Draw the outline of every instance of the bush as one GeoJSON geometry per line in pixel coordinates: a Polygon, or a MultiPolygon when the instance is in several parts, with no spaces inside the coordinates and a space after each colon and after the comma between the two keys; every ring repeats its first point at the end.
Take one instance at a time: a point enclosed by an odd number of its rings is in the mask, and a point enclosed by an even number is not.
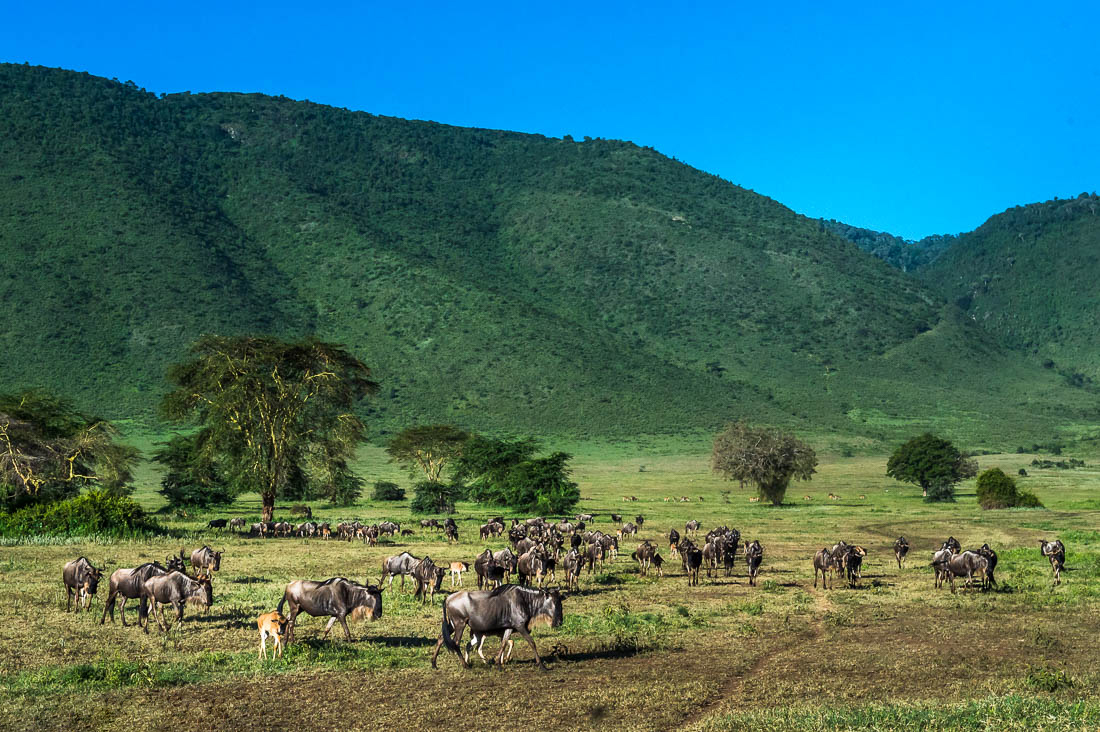
{"type": "Polygon", "coordinates": [[[925,502],[955,502],[954,490],[955,488],[954,484],[941,484],[939,485],[933,485],[928,488],[924,498],[925,502]]]}
{"type": "Polygon", "coordinates": [[[1016,507],[1042,507],[1035,494],[1019,491],[1014,480],[998,468],[990,468],[977,477],[977,492],[978,502],[984,510],[1016,507]]]}
{"type": "Polygon", "coordinates": [[[327,484],[320,486],[318,492],[334,506],[350,506],[356,503],[362,494],[364,481],[347,469],[339,469],[327,484]]]}
{"type": "Polygon", "coordinates": [[[450,514],[455,512],[455,501],[462,497],[458,486],[434,481],[421,481],[414,486],[415,497],[409,506],[413,513],[424,514],[450,514]]]}
{"type": "Polygon", "coordinates": [[[372,496],[373,500],[386,501],[400,501],[405,500],[406,496],[405,490],[399,487],[396,483],[385,481],[377,481],[374,485],[372,496]]]}
{"type": "Polygon", "coordinates": [[[202,456],[196,435],[186,435],[176,434],[168,442],[156,443],[161,447],[152,458],[166,467],[159,492],[165,497],[171,507],[192,507],[203,508],[231,503],[237,493],[221,479],[213,463],[202,456]]]}
{"type": "Polygon", "coordinates": [[[92,490],[84,494],[71,499],[29,506],[10,514],[0,514],[0,532],[5,536],[89,536],[93,535],[130,536],[138,533],[159,532],[160,528],[135,501],[126,496],[111,495],[107,490],[92,490]]]}

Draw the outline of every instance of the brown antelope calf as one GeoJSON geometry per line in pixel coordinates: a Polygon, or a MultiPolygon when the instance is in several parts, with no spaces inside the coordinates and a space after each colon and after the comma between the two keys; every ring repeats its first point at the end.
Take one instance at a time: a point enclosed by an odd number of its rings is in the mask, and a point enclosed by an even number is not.
{"type": "Polygon", "coordinates": [[[759,500],[761,499],[757,496],[755,497],[750,497],[749,496],[748,501],[753,503],[761,501],[759,500]]]}
{"type": "Polygon", "coordinates": [[[283,650],[287,619],[277,610],[258,616],[257,623],[260,635],[260,654],[262,659],[267,660],[266,651],[266,640],[270,635],[274,640],[272,659],[282,655],[283,650]]]}
{"type": "Polygon", "coordinates": [[[456,586],[456,577],[458,586],[462,586],[462,573],[469,570],[469,563],[458,561],[454,561],[449,564],[452,588],[456,586]]]}

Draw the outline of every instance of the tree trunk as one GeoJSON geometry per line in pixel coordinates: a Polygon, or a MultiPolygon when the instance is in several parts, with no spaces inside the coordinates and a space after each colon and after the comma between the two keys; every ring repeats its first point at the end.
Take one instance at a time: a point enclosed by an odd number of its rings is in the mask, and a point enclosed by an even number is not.
{"type": "Polygon", "coordinates": [[[262,522],[269,522],[273,521],[274,506],[275,498],[274,493],[264,493],[262,496],[262,522]]]}

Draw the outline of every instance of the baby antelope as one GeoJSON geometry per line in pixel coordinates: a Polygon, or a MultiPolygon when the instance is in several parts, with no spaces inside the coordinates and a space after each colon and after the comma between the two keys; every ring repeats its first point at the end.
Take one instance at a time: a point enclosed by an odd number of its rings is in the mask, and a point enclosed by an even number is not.
{"type": "Polygon", "coordinates": [[[287,620],[278,610],[258,616],[257,623],[260,635],[260,656],[266,661],[266,640],[270,635],[274,640],[274,645],[272,659],[282,655],[284,645],[283,641],[287,625],[287,620]]]}

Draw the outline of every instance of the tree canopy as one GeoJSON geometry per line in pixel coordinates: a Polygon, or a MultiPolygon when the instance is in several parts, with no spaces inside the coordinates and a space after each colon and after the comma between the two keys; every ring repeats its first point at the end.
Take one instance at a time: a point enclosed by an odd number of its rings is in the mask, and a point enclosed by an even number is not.
{"type": "Polygon", "coordinates": [[[817,460],[815,451],[810,446],[793,435],[774,428],[753,427],[741,421],[730,424],[715,437],[712,452],[712,470],[729,480],[748,482],[756,486],[760,496],[775,505],[781,504],[791,479],[809,480],[816,471],[817,460]]]}
{"type": "Polygon", "coordinates": [[[437,424],[410,427],[402,431],[389,441],[386,450],[392,461],[401,464],[414,474],[416,470],[422,470],[428,482],[437,483],[445,467],[459,456],[470,436],[468,433],[452,425],[437,424]]]}
{"type": "Polygon", "coordinates": [[[954,487],[958,482],[977,475],[978,463],[963,454],[949,441],[928,432],[911,439],[899,447],[888,460],[886,475],[900,481],[920,485],[926,499],[934,501],[954,501],[954,487]]]}
{"type": "Polygon", "coordinates": [[[202,455],[214,460],[230,481],[241,489],[261,494],[264,520],[271,521],[276,497],[301,498],[313,492],[336,494],[347,488],[351,476],[347,461],[364,437],[366,428],[352,410],[359,401],[378,390],[368,367],[341,347],[311,338],[290,343],[271,337],[239,337],[205,336],[190,347],[192,359],[172,367],[168,375],[175,388],[165,396],[161,407],[166,416],[175,420],[195,420],[199,426],[197,446],[202,455]]]}
{"type": "Polygon", "coordinates": [[[568,463],[572,456],[563,452],[555,452],[543,458],[535,458],[540,444],[532,438],[518,439],[497,439],[476,435],[471,437],[455,466],[455,481],[465,484],[467,497],[475,501],[498,504],[518,510],[546,514],[560,514],[569,511],[580,499],[579,487],[569,479],[570,471],[568,463]]]}

